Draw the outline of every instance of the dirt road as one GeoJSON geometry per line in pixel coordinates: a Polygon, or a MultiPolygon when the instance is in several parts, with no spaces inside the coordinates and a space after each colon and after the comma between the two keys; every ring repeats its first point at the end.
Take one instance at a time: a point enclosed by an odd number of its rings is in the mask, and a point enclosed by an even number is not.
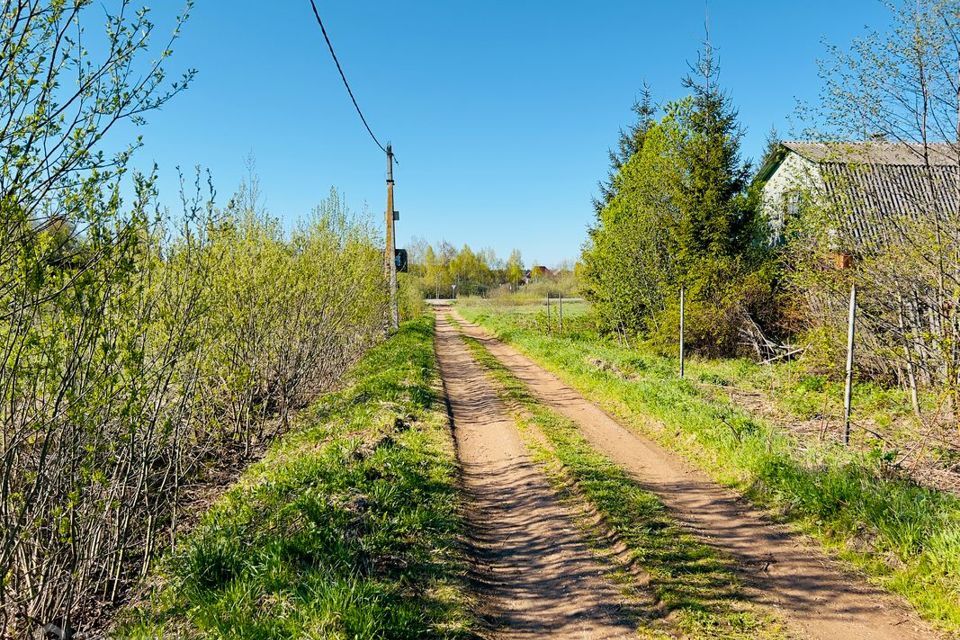
{"type": "Polygon", "coordinates": [[[483,613],[497,639],[543,638],[597,640],[635,637],[630,607],[586,544],[583,535],[554,494],[541,470],[530,460],[512,418],[483,369],[474,360],[454,327],[442,317],[437,318],[437,354],[453,416],[455,437],[468,504],[467,518],[473,544],[474,580],[484,605],[483,613]]]}
{"type": "Polygon", "coordinates": [[[627,429],[544,369],[452,311],[466,334],[476,338],[522,382],[539,401],[576,422],[591,444],[625,469],[666,504],[673,514],[700,538],[736,559],[753,601],[775,609],[798,637],[827,640],[844,639],[909,640],[938,637],[904,602],[867,584],[864,580],[846,573],[810,542],[774,524],[727,489],[722,488],[660,446],[627,429]]]}

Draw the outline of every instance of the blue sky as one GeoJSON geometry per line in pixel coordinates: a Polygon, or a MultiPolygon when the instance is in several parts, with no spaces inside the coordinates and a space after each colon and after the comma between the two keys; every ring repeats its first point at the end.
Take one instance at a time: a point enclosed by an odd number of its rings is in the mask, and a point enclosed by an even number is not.
{"type": "MultiPolygon", "coordinates": [[[[630,121],[629,107],[645,80],[662,102],[683,95],[680,81],[704,37],[704,0],[582,2],[533,0],[471,2],[442,0],[396,2],[318,0],[320,11],[358,99],[378,137],[393,142],[400,163],[396,171],[399,246],[413,236],[494,249],[502,256],[519,247],[526,261],[549,264],[576,258],[593,215],[590,200],[607,169],[607,149],[615,143],[618,128],[630,121]]],[[[306,0],[199,0],[169,67],[174,71],[194,66],[199,73],[193,86],[158,113],[150,114],[137,164],[159,164],[162,200],[177,203],[176,166],[210,168],[223,203],[245,174],[245,157],[254,154],[268,208],[290,226],[336,186],[354,210],[368,209],[379,221],[384,203],[384,157],[365,133],[343,88],[306,0]]],[[[807,0],[803,2],[712,0],[709,5],[711,39],[721,55],[721,80],[738,107],[746,133],[744,155],[758,157],[771,124],[788,138],[797,100],[816,101],[820,88],[816,60],[825,54],[824,41],[845,45],[868,25],[882,27],[889,17],[877,0],[807,0]]],[[[162,27],[180,3],[176,0],[153,1],[155,17],[162,27]]]]}

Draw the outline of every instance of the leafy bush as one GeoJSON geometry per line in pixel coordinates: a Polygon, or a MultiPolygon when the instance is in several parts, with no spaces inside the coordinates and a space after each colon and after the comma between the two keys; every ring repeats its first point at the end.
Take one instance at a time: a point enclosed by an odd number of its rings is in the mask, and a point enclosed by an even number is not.
{"type": "Polygon", "coordinates": [[[291,237],[285,237],[277,221],[255,208],[248,188],[220,212],[207,203],[192,207],[176,229],[165,218],[146,216],[153,194],[143,189],[132,214],[103,216],[70,237],[70,262],[52,258],[54,245],[46,234],[22,232],[19,245],[5,244],[3,308],[16,310],[0,323],[0,349],[9,356],[0,376],[5,401],[0,411],[0,471],[9,489],[0,495],[0,565],[3,626],[15,633],[23,613],[42,619],[82,620],[87,603],[116,601],[149,565],[154,552],[179,530],[188,485],[202,477],[203,472],[254,452],[261,439],[286,426],[289,413],[335,382],[354,360],[383,335],[385,300],[381,253],[369,227],[349,217],[335,193],[291,237]]]}
{"type": "Polygon", "coordinates": [[[117,0],[104,6],[88,1],[25,0],[0,12],[6,59],[0,152],[0,573],[0,633],[23,638],[38,620],[69,628],[102,615],[148,567],[154,554],[182,528],[182,508],[207,470],[220,470],[255,450],[255,445],[315,392],[333,385],[347,366],[382,335],[384,302],[381,253],[368,227],[350,217],[334,193],[306,224],[287,237],[259,205],[254,182],[220,211],[199,187],[183,189],[184,214],[175,221],[160,210],[153,175],[136,175],[129,166],[144,114],[160,107],[190,84],[192,70],[174,82],[165,67],[187,16],[179,15],[158,48],[150,45],[155,29],[148,8],[134,0],[117,0]],[[111,151],[116,131],[131,131],[131,142],[111,151]]]}

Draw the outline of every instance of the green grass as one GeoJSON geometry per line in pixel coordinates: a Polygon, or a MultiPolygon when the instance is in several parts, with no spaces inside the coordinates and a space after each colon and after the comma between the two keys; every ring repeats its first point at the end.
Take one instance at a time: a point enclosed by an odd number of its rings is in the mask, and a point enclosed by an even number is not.
{"type": "Polygon", "coordinates": [[[462,313],[513,344],[628,425],[684,456],[718,481],[738,489],[749,498],[811,534],[870,575],[878,583],[910,600],[922,615],[948,631],[960,633],[960,498],[916,485],[889,467],[889,452],[878,449],[861,453],[827,443],[803,442],[704,390],[700,384],[676,378],[674,362],[602,340],[586,331],[566,336],[548,335],[511,315],[480,308],[465,308],[462,313]]]}
{"type": "Polygon", "coordinates": [[[208,511],[198,526],[165,561],[145,602],[124,615],[114,636],[118,638],[317,638],[351,640],[365,638],[471,638],[472,619],[462,580],[465,570],[458,548],[462,524],[459,516],[456,471],[446,415],[439,397],[431,321],[424,319],[405,324],[395,336],[372,351],[355,367],[345,390],[322,398],[302,421],[302,427],[281,441],[208,511]]]}
{"type": "MultiPolygon", "coordinates": [[[[694,381],[722,388],[734,388],[762,393],[769,406],[785,418],[797,420],[824,420],[838,437],[842,413],[843,366],[836,368],[832,377],[819,366],[802,359],[777,363],[772,366],[765,366],[744,358],[720,359],[704,359],[692,357],[686,361],[687,376],[694,381]]],[[[888,387],[869,381],[856,381],[854,419],[884,436],[888,446],[897,447],[912,443],[917,436],[909,394],[901,389],[888,387]]],[[[504,302],[499,299],[486,300],[477,298],[458,301],[457,305],[465,315],[482,318],[488,328],[507,335],[518,329],[533,329],[547,333],[546,313],[542,303],[504,302]]],[[[568,314],[565,304],[564,336],[597,341],[589,303],[579,302],[571,305],[573,311],[568,314]]],[[[625,362],[623,374],[630,375],[635,367],[656,367],[666,373],[676,372],[678,365],[676,357],[659,357],[640,343],[635,348],[644,358],[625,362]]],[[[928,416],[935,415],[942,401],[935,393],[921,394],[921,405],[928,416]]],[[[854,437],[864,441],[876,440],[872,434],[855,430],[854,437]]],[[[550,326],[554,334],[558,334],[557,318],[553,317],[550,326]]]]}
{"type": "MultiPolygon", "coordinates": [[[[484,308],[497,308],[520,314],[529,315],[540,313],[546,314],[546,297],[540,298],[523,297],[515,294],[496,298],[464,297],[459,299],[455,302],[459,308],[469,307],[484,308]]],[[[582,316],[588,313],[590,309],[590,304],[579,298],[564,298],[563,305],[564,319],[582,316]]],[[[551,315],[559,313],[559,302],[558,298],[551,298],[551,315]]]]}
{"type": "Polygon", "coordinates": [[[554,483],[568,500],[585,499],[603,519],[604,523],[628,549],[631,563],[642,570],[650,580],[644,589],[651,591],[656,603],[648,612],[646,623],[650,633],[677,631],[687,638],[771,639],[785,637],[782,624],[772,616],[749,604],[742,592],[731,562],[681,528],[667,512],[662,502],[653,494],[645,490],[622,469],[590,446],[574,423],[538,403],[528,392],[525,386],[491,355],[478,340],[464,338],[477,360],[491,372],[498,382],[505,400],[523,409],[517,417],[522,427],[538,429],[548,440],[549,446],[540,445],[535,437],[526,439],[542,463],[553,470],[554,483]],[[575,490],[571,490],[568,478],[574,482],[575,490]]]}

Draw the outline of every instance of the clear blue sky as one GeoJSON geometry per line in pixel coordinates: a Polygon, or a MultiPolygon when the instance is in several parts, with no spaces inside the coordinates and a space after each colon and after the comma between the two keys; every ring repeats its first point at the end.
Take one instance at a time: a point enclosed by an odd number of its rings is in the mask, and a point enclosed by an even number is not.
{"type": "MultiPolygon", "coordinates": [[[[552,0],[465,2],[430,0],[407,2],[317,0],[327,28],[364,111],[378,136],[393,142],[400,164],[396,170],[399,246],[413,236],[494,249],[502,256],[519,247],[526,261],[549,264],[576,258],[593,215],[590,199],[607,168],[607,148],[615,143],[618,128],[632,119],[628,108],[645,80],[660,101],[682,96],[680,81],[704,37],[704,0],[575,2],[552,0]]],[[[306,0],[199,0],[172,62],[171,70],[195,67],[200,73],[191,89],[150,118],[138,164],[159,163],[162,198],[173,206],[177,196],[176,166],[210,168],[223,203],[244,175],[244,157],[254,153],[269,210],[290,224],[306,213],[334,186],[343,191],[351,207],[380,217],[384,202],[384,157],[365,133],[342,86],[306,0]]],[[[720,53],[723,81],[746,126],[745,155],[758,157],[771,124],[788,137],[797,99],[815,100],[820,90],[816,60],[824,55],[823,41],[845,45],[868,25],[884,26],[888,13],[877,0],[807,0],[803,2],[712,0],[709,7],[711,36],[720,53]]],[[[153,0],[157,21],[163,25],[180,2],[153,0]]]]}

